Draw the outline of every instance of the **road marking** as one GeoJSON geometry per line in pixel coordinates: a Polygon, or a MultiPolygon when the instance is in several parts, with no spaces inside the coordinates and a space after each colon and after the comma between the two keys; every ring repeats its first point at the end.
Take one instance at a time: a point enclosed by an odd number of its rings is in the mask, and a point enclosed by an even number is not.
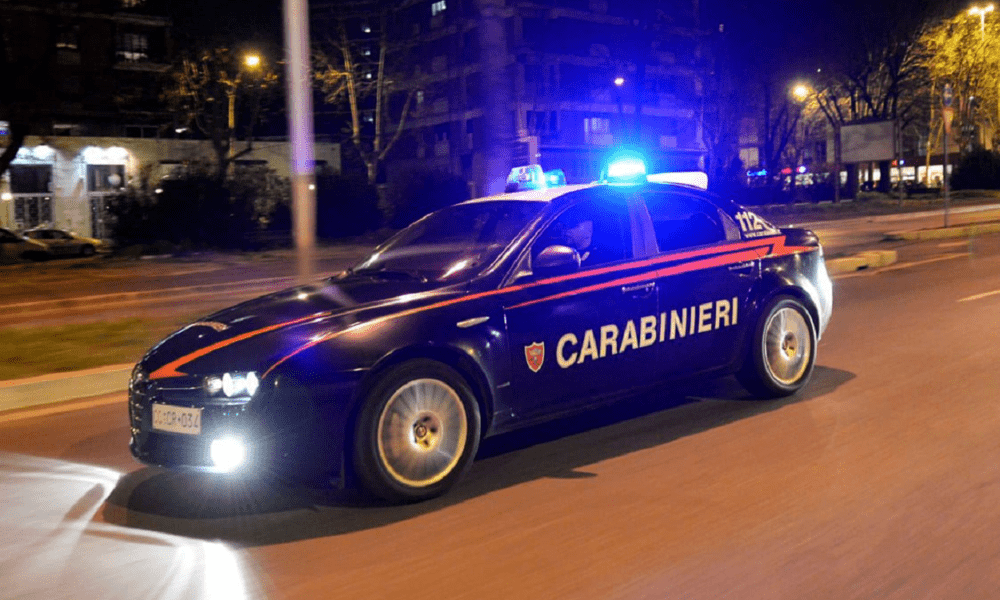
{"type": "Polygon", "coordinates": [[[92,400],[80,401],[70,401],[53,406],[43,408],[23,410],[24,409],[14,409],[12,412],[5,414],[0,413],[0,423],[6,423],[49,415],[80,410],[118,403],[124,403],[127,401],[122,397],[124,392],[119,393],[114,393],[112,397],[104,396],[92,400]]]}
{"type": "Polygon", "coordinates": [[[873,276],[883,272],[898,270],[952,259],[970,256],[970,253],[952,253],[925,260],[905,263],[900,263],[882,268],[861,270],[856,272],[844,274],[832,277],[833,280],[839,279],[864,276],[873,276]]]}
{"type": "Polygon", "coordinates": [[[990,291],[959,299],[957,302],[963,302],[976,300],[984,298],[991,296],[1000,294],[1000,290],[990,291]]]}
{"type": "Polygon", "coordinates": [[[957,247],[966,246],[968,245],[968,241],[956,241],[958,242],[953,242],[939,243],[937,246],[941,248],[957,247]]]}

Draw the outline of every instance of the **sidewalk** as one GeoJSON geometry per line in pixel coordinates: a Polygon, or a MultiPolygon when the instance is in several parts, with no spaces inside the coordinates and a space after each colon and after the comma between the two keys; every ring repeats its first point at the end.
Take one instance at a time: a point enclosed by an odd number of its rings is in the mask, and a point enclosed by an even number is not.
{"type": "MultiPolygon", "coordinates": [[[[52,374],[17,380],[0,381],[0,412],[87,397],[126,391],[132,364],[114,365],[81,371],[52,374]]],[[[968,223],[947,228],[943,227],[897,231],[886,231],[882,237],[887,240],[912,240],[958,238],[985,233],[1000,232],[1000,221],[968,223]]],[[[826,260],[827,268],[831,276],[842,275],[864,269],[884,267],[897,261],[896,250],[868,250],[849,256],[826,260]]],[[[968,217],[968,213],[979,213],[984,220],[997,217],[989,212],[1000,209],[1000,204],[984,207],[976,207],[960,211],[968,217]]],[[[886,224],[886,230],[898,219],[890,217],[866,217],[868,221],[875,219],[886,224]]],[[[939,210],[923,213],[929,216],[941,214],[939,210]]],[[[197,291],[206,292],[210,290],[203,289],[197,291]]]]}

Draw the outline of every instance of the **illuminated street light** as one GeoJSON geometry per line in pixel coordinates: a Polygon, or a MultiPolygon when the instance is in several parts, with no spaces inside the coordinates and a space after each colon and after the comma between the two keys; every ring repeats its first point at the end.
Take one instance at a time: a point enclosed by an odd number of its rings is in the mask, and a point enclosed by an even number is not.
{"type": "Polygon", "coordinates": [[[995,6],[991,3],[984,7],[974,6],[968,10],[968,14],[972,16],[977,16],[980,18],[981,26],[981,35],[985,38],[985,15],[993,11],[995,6]]]}
{"type": "Polygon", "coordinates": [[[261,60],[259,56],[254,54],[246,56],[244,61],[246,66],[252,67],[256,67],[260,65],[261,60]]]}
{"type": "Polygon", "coordinates": [[[623,77],[619,76],[614,79],[614,84],[619,87],[623,86],[623,85],[625,81],[623,77]]]}
{"type": "Polygon", "coordinates": [[[810,88],[806,85],[801,83],[795,85],[792,90],[792,94],[795,99],[801,102],[807,99],[811,92],[810,88]]]}

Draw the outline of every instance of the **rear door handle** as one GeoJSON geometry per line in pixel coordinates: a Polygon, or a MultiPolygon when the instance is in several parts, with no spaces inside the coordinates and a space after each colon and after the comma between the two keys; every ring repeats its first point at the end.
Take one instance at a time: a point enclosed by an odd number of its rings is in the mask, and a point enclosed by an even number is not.
{"type": "Polygon", "coordinates": [[[631,294],[635,296],[645,296],[654,290],[656,285],[655,282],[647,282],[638,284],[623,286],[621,290],[623,294],[631,294]]]}

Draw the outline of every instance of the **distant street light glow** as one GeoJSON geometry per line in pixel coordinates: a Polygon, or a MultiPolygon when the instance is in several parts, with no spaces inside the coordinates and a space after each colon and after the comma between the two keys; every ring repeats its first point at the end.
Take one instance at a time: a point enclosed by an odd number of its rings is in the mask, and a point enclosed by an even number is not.
{"type": "Polygon", "coordinates": [[[614,79],[614,84],[619,87],[621,87],[624,83],[624,78],[619,76],[614,79]]]}
{"type": "Polygon", "coordinates": [[[810,88],[804,84],[798,84],[794,86],[792,92],[793,96],[799,101],[803,101],[807,99],[810,93],[810,88]]]}
{"type": "Polygon", "coordinates": [[[985,37],[985,15],[993,11],[995,6],[991,3],[984,7],[974,6],[969,9],[968,14],[972,16],[977,16],[980,18],[981,26],[981,35],[985,37]]]}
{"type": "Polygon", "coordinates": [[[251,67],[255,67],[260,66],[261,58],[257,55],[252,54],[245,57],[245,62],[246,66],[251,67]]]}

